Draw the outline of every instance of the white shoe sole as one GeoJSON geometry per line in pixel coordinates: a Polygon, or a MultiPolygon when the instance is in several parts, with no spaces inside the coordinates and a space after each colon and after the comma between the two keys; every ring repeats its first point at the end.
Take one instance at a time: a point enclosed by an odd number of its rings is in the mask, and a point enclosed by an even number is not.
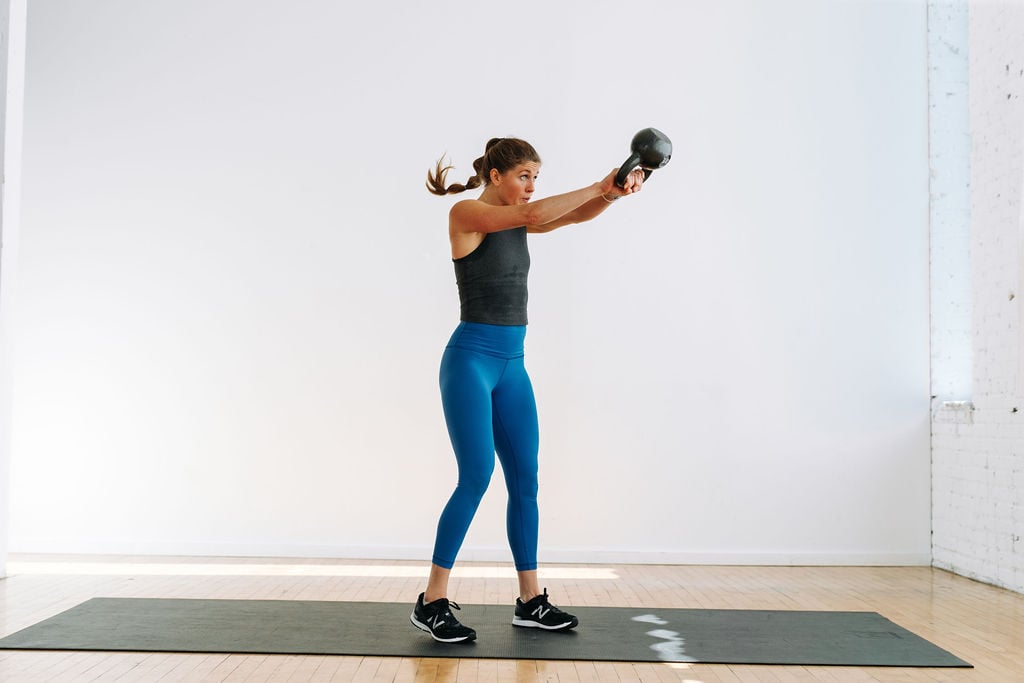
{"type": "Polygon", "coordinates": [[[558,630],[563,630],[574,627],[572,621],[568,621],[561,624],[547,626],[535,621],[518,617],[514,617],[512,623],[514,626],[530,628],[538,628],[551,631],[558,630]]]}

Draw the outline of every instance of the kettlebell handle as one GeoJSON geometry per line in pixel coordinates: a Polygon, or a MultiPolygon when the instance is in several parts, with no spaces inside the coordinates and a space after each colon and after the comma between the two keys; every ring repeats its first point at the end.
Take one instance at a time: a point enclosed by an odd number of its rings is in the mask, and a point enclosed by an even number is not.
{"type": "MultiPolygon", "coordinates": [[[[621,166],[616,176],[615,181],[619,187],[623,187],[628,175],[636,168],[640,165],[640,159],[634,159],[634,154],[621,166]]],[[[643,167],[645,183],[653,172],[653,169],[643,167]]]]}
{"type": "Polygon", "coordinates": [[[639,154],[634,151],[629,157],[620,167],[615,179],[615,184],[622,188],[628,176],[635,168],[639,166],[641,160],[639,154]]]}

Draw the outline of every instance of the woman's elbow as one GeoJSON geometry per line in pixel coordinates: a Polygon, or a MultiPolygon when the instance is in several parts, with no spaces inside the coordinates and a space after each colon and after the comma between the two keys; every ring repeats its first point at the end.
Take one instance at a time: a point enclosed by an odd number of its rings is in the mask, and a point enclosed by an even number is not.
{"type": "Polygon", "coordinates": [[[544,211],[537,208],[527,205],[523,208],[527,209],[523,218],[524,225],[541,227],[552,218],[544,215],[544,211]]]}

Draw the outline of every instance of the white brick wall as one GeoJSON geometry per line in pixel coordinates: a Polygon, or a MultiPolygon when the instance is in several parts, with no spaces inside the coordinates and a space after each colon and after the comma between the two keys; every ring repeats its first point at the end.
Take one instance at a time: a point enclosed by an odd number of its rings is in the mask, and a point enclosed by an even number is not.
{"type": "MultiPolygon", "coordinates": [[[[1024,353],[1021,307],[1024,302],[1021,273],[1021,201],[1024,161],[1024,3],[971,2],[969,11],[970,193],[970,244],[972,395],[960,398],[972,400],[973,407],[937,401],[933,413],[933,561],[936,566],[1024,593],[1024,353]]],[[[940,264],[933,258],[933,282],[947,275],[936,270],[940,264]]],[[[946,331],[933,328],[933,337],[939,339],[946,331]]],[[[932,296],[943,296],[934,286],[932,296]]]]}
{"type": "Polygon", "coordinates": [[[928,52],[931,273],[931,384],[933,396],[941,400],[956,400],[971,395],[971,331],[970,226],[970,152],[968,33],[968,14],[966,0],[930,0],[928,7],[928,52]]]}

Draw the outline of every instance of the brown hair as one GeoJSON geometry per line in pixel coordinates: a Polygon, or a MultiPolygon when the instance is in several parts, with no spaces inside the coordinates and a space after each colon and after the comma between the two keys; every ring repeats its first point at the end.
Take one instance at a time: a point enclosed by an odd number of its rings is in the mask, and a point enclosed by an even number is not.
{"type": "Polygon", "coordinates": [[[438,160],[433,170],[427,173],[426,187],[431,193],[442,196],[447,194],[458,193],[490,183],[490,170],[495,169],[501,174],[505,173],[524,162],[542,163],[535,149],[526,141],[515,138],[493,138],[487,142],[484,155],[473,162],[475,173],[463,184],[454,183],[445,187],[447,172],[455,167],[451,164],[445,165],[444,158],[438,160]]]}

